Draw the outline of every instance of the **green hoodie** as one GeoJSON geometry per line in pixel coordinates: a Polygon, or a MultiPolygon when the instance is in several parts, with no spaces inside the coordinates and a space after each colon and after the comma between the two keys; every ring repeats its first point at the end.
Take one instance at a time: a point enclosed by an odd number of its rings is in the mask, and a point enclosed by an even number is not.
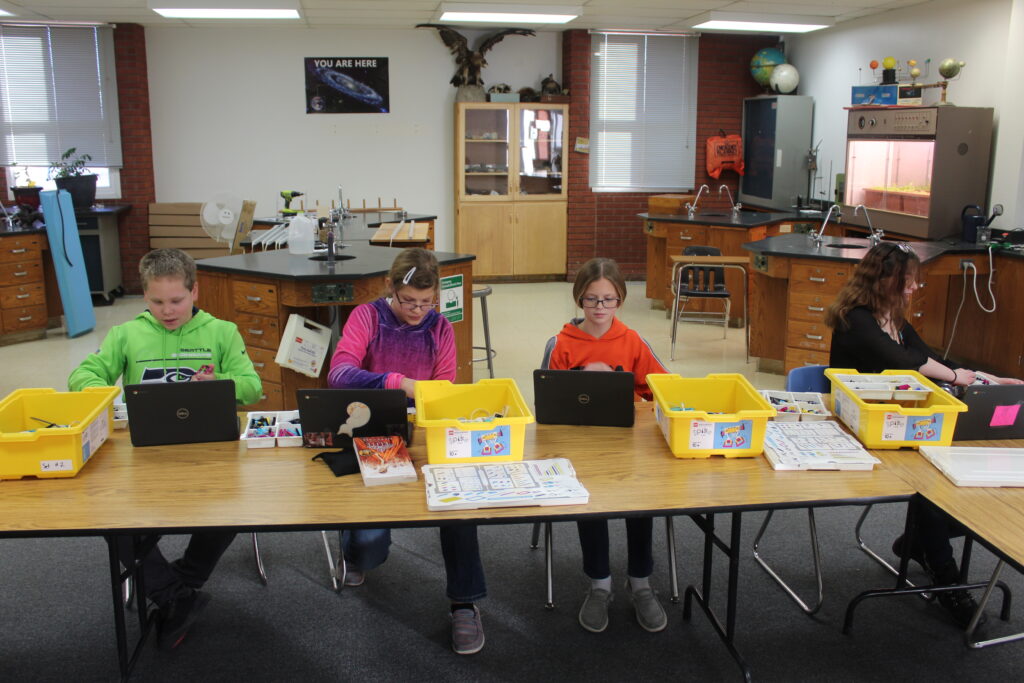
{"type": "Polygon", "coordinates": [[[187,381],[204,365],[213,365],[216,379],[230,379],[234,381],[237,402],[243,405],[258,402],[262,393],[261,382],[245,349],[244,342],[234,323],[218,319],[204,311],[194,309],[193,317],[177,330],[168,330],[147,310],[132,320],[112,328],[104,339],[98,352],[89,355],[71,374],[68,380],[69,389],[75,392],[90,386],[113,386],[122,375],[125,385],[149,382],[187,381]]]}

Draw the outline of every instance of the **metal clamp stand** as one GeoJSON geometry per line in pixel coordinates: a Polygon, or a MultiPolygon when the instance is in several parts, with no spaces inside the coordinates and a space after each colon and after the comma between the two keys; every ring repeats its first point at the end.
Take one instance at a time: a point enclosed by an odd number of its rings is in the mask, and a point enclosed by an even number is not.
{"type": "Polygon", "coordinates": [[[686,621],[690,620],[693,600],[702,609],[712,626],[741,670],[746,681],[751,681],[751,674],[748,666],[734,645],[735,638],[741,527],[742,512],[733,510],[729,543],[727,544],[714,534],[714,513],[706,513],[702,515],[690,515],[690,517],[705,534],[702,581],[702,586],[700,590],[689,584],[685,590],[683,616],[686,621]],[[724,628],[710,606],[713,550],[716,546],[728,555],[729,560],[726,617],[726,623],[724,628]]]}
{"type": "Polygon", "coordinates": [[[807,615],[813,615],[819,611],[823,603],[823,580],[821,568],[821,557],[813,508],[807,508],[814,571],[817,587],[817,600],[813,607],[809,606],[796,593],[767,563],[761,556],[759,552],[759,545],[773,515],[775,510],[769,510],[753,542],[753,556],[758,563],[783,589],[807,615]]]}

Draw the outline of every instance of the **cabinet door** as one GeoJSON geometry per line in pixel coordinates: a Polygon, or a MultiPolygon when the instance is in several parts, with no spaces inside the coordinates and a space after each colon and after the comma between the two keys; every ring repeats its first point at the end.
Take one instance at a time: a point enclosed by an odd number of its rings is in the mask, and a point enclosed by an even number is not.
{"type": "Polygon", "coordinates": [[[567,138],[568,120],[565,107],[560,105],[518,105],[516,133],[517,137],[516,182],[515,191],[518,199],[537,200],[564,200],[568,194],[563,172],[563,155],[567,138]]]}
{"type": "Polygon", "coordinates": [[[456,172],[457,194],[459,201],[509,201],[512,195],[510,145],[512,138],[512,105],[481,103],[458,103],[456,110],[456,172]]]}
{"type": "Polygon", "coordinates": [[[466,203],[460,205],[457,210],[457,252],[477,255],[473,265],[474,277],[501,276],[513,274],[513,206],[509,203],[476,204],[466,203]]]}
{"type": "Polygon", "coordinates": [[[514,217],[514,254],[513,263],[515,275],[565,274],[566,270],[566,231],[567,223],[566,204],[559,202],[516,203],[514,217]]]}

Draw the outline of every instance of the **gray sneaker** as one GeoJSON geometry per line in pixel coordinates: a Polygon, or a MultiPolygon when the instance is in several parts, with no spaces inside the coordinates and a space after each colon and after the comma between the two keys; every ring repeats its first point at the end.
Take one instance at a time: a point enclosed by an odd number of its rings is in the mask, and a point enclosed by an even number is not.
{"type": "Polygon", "coordinates": [[[630,593],[633,601],[637,620],[641,627],[650,632],[659,632],[666,628],[668,620],[666,612],[660,603],[654,590],[650,588],[644,588],[633,592],[627,580],[627,589],[630,593]]]}
{"type": "Polygon", "coordinates": [[[344,573],[343,586],[354,587],[361,586],[365,580],[365,572],[349,569],[344,573]]]}
{"type": "Polygon", "coordinates": [[[452,627],[452,648],[456,654],[465,655],[475,654],[483,648],[485,642],[485,638],[479,609],[474,605],[472,609],[462,608],[451,611],[452,627]]]}
{"type": "Polygon", "coordinates": [[[587,593],[579,612],[579,623],[586,630],[595,633],[599,633],[605,630],[608,624],[608,607],[613,598],[611,592],[603,589],[591,588],[587,593]]]}

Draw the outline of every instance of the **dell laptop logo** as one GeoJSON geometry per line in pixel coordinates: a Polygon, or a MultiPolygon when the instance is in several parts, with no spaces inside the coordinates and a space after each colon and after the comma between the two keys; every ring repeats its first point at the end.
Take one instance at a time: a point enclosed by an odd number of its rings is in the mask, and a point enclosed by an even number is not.
{"type": "Polygon", "coordinates": [[[590,394],[582,393],[577,396],[577,400],[580,405],[587,405],[590,403],[591,399],[589,395],[590,394]]]}
{"type": "Polygon", "coordinates": [[[189,410],[186,408],[179,408],[176,412],[176,417],[181,420],[189,419],[190,414],[189,410]]]}

